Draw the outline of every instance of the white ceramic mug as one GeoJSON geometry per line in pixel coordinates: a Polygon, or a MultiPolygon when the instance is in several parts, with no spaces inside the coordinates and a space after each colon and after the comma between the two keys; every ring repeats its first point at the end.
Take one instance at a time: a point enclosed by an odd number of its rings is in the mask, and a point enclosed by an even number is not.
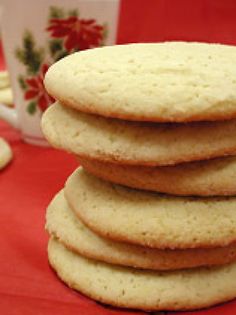
{"type": "Polygon", "coordinates": [[[40,128],[40,121],[42,113],[54,100],[46,93],[43,84],[43,77],[48,67],[57,60],[70,53],[80,50],[97,47],[103,45],[110,45],[115,43],[119,11],[119,0],[42,0],[38,1],[26,0],[1,0],[1,6],[2,15],[1,24],[3,45],[8,71],[9,69],[11,83],[13,90],[15,109],[10,109],[0,105],[0,117],[8,121],[21,130],[22,136],[25,141],[34,144],[42,145],[46,144],[40,128]]]}

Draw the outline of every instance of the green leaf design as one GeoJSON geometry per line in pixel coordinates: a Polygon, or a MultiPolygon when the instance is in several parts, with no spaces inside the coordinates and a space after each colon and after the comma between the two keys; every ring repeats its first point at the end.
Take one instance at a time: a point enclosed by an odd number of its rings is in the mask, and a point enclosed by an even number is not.
{"type": "Polygon", "coordinates": [[[108,36],[109,30],[108,32],[108,27],[107,23],[104,23],[103,26],[103,35],[102,46],[106,45],[105,44],[105,42],[108,36]]]}
{"type": "Polygon", "coordinates": [[[35,46],[35,42],[33,36],[29,31],[25,31],[24,35],[23,36],[23,48],[17,48],[15,52],[15,54],[16,58],[26,66],[26,70],[28,74],[37,74],[39,70],[44,56],[44,52],[42,48],[36,48],[35,46]]]}
{"type": "Polygon", "coordinates": [[[68,55],[68,52],[64,49],[63,44],[63,40],[59,39],[52,39],[54,40],[50,40],[48,45],[49,47],[50,54],[54,61],[55,62],[68,55]]]}
{"type": "Polygon", "coordinates": [[[18,78],[18,82],[22,90],[26,90],[27,86],[25,82],[25,77],[24,79],[23,75],[19,75],[18,78]]]}
{"type": "Polygon", "coordinates": [[[54,58],[56,54],[62,50],[63,48],[63,41],[60,39],[54,39],[49,41],[49,49],[51,56],[52,57],[54,58]]]}
{"type": "Polygon", "coordinates": [[[55,6],[51,6],[49,10],[49,19],[60,18],[58,19],[63,18],[65,17],[65,15],[64,10],[61,8],[59,8],[55,6]]]}
{"type": "Polygon", "coordinates": [[[27,107],[27,112],[31,115],[32,115],[36,112],[37,108],[37,103],[34,101],[33,101],[29,103],[27,107]]]}
{"type": "Polygon", "coordinates": [[[70,17],[78,17],[79,16],[79,12],[78,9],[74,9],[69,11],[68,12],[67,16],[70,17]]]}
{"type": "Polygon", "coordinates": [[[54,60],[55,62],[63,58],[68,55],[68,52],[67,51],[63,49],[64,50],[62,50],[56,55],[54,60]]]}

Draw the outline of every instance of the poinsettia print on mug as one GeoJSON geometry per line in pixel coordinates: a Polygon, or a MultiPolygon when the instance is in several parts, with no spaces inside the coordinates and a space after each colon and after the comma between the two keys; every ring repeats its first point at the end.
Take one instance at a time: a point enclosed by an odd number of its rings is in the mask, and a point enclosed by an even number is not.
{"type": "Polygon", "coordinates": [[[49,105],[54,102],[54,99],[47,93],[43,83],[44,77],[50,65],[46,64],[42,64],[42,65],[37,76],[26,78],[24,82],[24,88],[25,92],[24,94],[25,100],[31,100],[31,101],[28,105],[27,111],[31,114],[33,114],[36,110],[37,105],[42,112],[46,110],[49,105]]]}
{"type": "Polygon", "coordinates": [[[47,30],[50,34],[52,38],[62,39],[61,44],[68,53],[72,52],[101,46],[105,44],[105,40],[107,36],[108,28],[106,24],[101,25],[94,19],[84,19],[79,17],[78,11],[69,12],[67,17],[63,14],[56,14],[60,17],[55,17],[51,16],[47,30]]]}
{"type": "Polygon", "coordinates": [[[13,89],[18,121],[24,139],[29,142],[37,144],[45,144],[40,127],[40,121],[42,113],[54,102],[53,97],[49,96],[44,87],[43,82],[45,74],[50,65],[69,54],[83,50],[108,45],[114,44],[116,40],[116,34],[119,9],[119,0],[68,0],[66,3],[62,0],[45,0],[32,3],[32,0],[22,0],[20,4],[13,0],[6,0],[4,4],[2,29],[3,33],[3,38],[4,50],[11,78],[13,89]],[[6,22],[10,20],[16,21],[14,29],[6,22]]]}
{"type": "Polygon", "coordinates": [[[50,64],[55,62],[69,54],[74,52],[97,47],[105,45],[106,38],[108,34],[108,28],[106,24],[99,24],[96,20],[91,18],[89,19],[80,18],[78,9],[66,11],[59,7],[49,7],[49,13],[48,26],[46,29],[49,39],[45,47],[36,47],[36,41],[34,35],[28,30],[26,30],[23,36],[22,47],[18,47],[15,52],[17,59],[25,65],[25,73],[19,75],[18,80],[20,86],[24,92],[24,97],[26,101],[28,101],[26,109],[30,115],[34,115],[37,110],[44,112],[54,101],[54,99],[48,95],[44,87],[43,82],[44,76],[50,64]],[[49,60],[47,52],[49,52],[50,58],[49,60]]]}

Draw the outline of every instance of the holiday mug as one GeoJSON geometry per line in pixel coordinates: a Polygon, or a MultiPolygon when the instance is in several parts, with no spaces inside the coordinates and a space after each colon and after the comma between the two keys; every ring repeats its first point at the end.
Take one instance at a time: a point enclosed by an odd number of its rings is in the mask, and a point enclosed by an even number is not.
{"type": "Polygon", "coordinates": [[[43,78],[49,66],[61,58],[71,53],[104,45],[111,45],[115,43],[116,39],[117,22],[119,11],[119,0],[42,0],[38,1],[26,0],[17,1],[13,0],[1,0],[1,26],[3,45],[7,67],[10,74],[11,83],[13,90],[15,109],[10,109],[0,104],[0,117],[8,121],[14,126],[19,128],[25,141],[32,144],[45,145],[46,143],[40,128],[40,122],[41,116],[48,106],[54,102],[53,98],[48,95],[43,84],[43,78]]]}

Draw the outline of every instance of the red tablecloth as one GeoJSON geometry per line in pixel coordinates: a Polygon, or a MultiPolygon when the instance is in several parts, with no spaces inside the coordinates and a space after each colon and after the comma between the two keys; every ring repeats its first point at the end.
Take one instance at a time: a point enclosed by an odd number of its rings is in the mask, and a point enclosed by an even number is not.
{"type": "MultiPolygon", "coordinates": [[[[14,152],[14,160],[0,175],[0,315],[41,314],[45,315],[82,314],[138,314],[138,312],[128,312],[102,306],[68,288],[58,280],[48,265],[46,249],[47,245],[47,235],[44,229],[45,208],[56,192],[61,189],[66,178],[73,170],[77,164],[73,156],[48,148],[42,148],[25,144],[20,140],[20,136],[14,130],[4,123],[0,121],[0,135],[9,140],[14,152]]],[[[232,0],[202,0],[197,1],[181,0],[126,0],[121,3],[121,10],[117,41],[120,43],[140,41],[155,41],[175,39],[215,41],[232,44],[236,44],[236,2],[232,0]]],[[[224,305],[201,311],[183,314],[214,315],[212,314],[228,315],[236,314],[236,302],[231,302],[224,305]]]]}

